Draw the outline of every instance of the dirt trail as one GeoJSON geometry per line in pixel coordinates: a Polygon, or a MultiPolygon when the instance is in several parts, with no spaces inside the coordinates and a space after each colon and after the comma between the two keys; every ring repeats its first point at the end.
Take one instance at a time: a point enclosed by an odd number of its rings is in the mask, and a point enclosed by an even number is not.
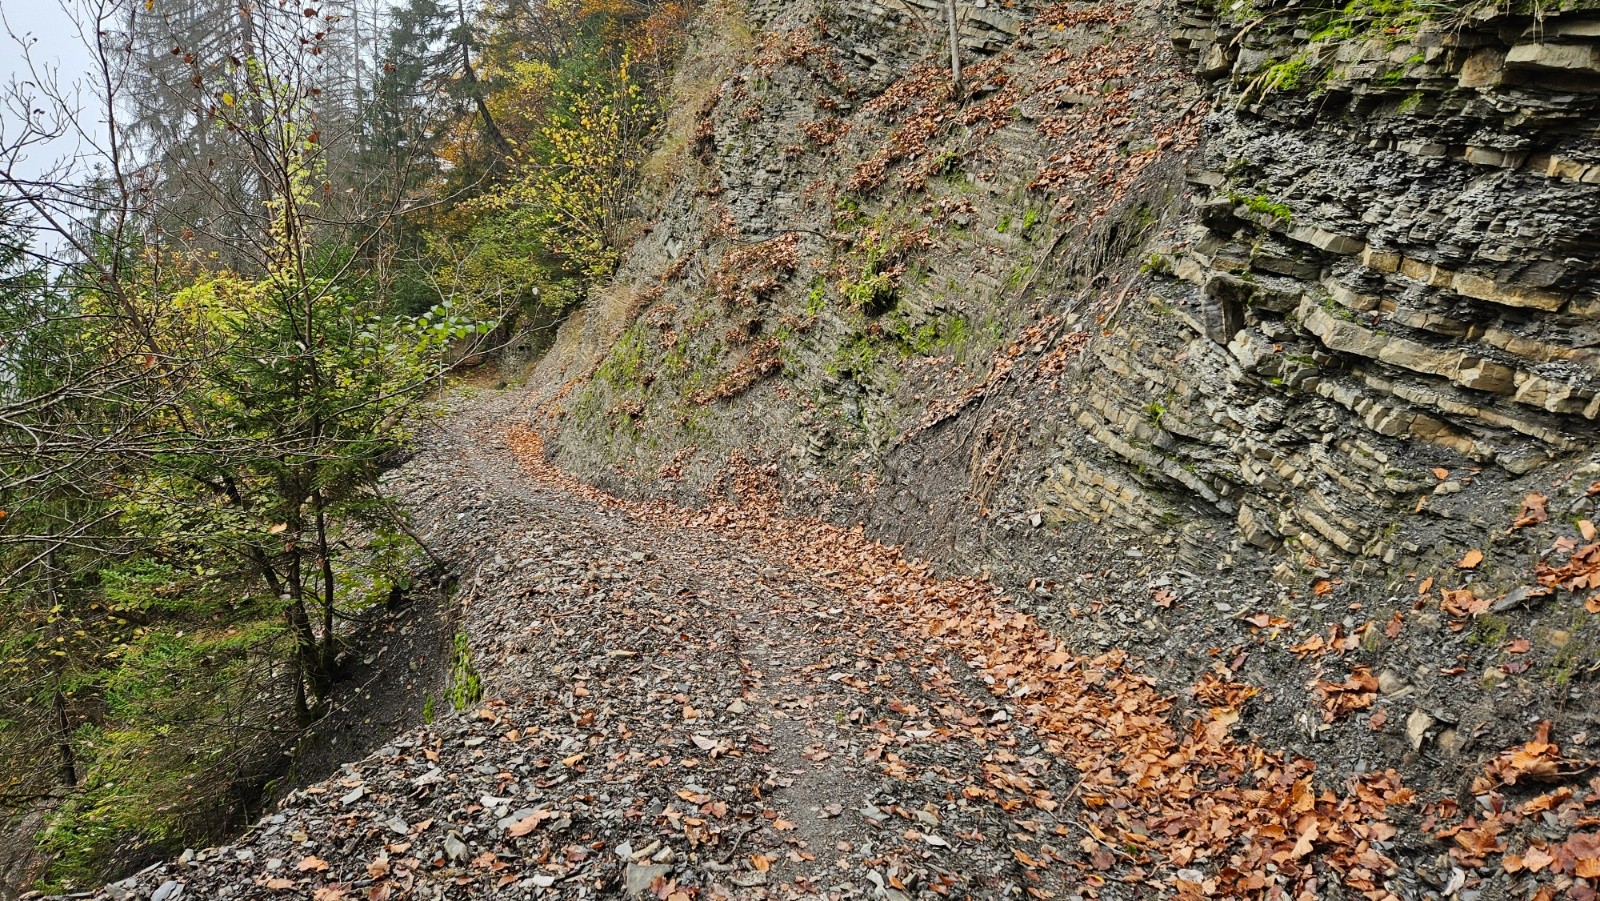
{"type": "Polygon", "coordinates": [[[619,501],[550,467],[513,394],[486,392],[459,404],[388,486],[415,510],[420,534],[460,568],[460,617],[486,697],[470,710],[398,739],[328,782],[298,793],[236,845],[141,874],[112,893],[116,897],[388,899],[583,897],[624,893],[663,898],[1151,897],[1315,892],[1330,876],[1377,899],[1403,887],[1385,809],[1409,800],[1391,775],[1365,775],[1339,794],[1314,785],[1308,768],[1232,735],[1249,690],[1219,674],[1199,688],[1208,714],[1188,724],[1120,654],[1080,658],[980,580],[945,580],[853,531],[779,515],[756,472],[738,475],[739,506],[698,511],[619,501]]]}

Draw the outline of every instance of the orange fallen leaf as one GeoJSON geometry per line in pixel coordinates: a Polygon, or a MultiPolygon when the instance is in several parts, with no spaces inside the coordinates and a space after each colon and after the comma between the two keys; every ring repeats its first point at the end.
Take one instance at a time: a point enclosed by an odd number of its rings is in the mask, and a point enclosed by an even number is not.
{"type": "Polygon", "coordinates": [[[506,830],[512,837],[521,837],[530,834],[544,821],[552,817],[551,811],[541,808],[530,815],[508,826],[506,830]]]}
{"type": "Polygon", "coordinates": [[[1473,592],[1468,589],[1445,590],[1441,603],[1441,609],[1452,615],[1462,617],[1475,617],[1487,611],[1491,603],[1490,599],[1477,597],[1473,592]]]}
{"type": "Polygon", "coordinates": [[[1484,559],[1484,554],[1479,550],[1473,549],[1468,551],[1457,564],[1457,567],[1461,569],[1474,569],[1481,564],[1484,559]]]}
{"type": "Polygon", "coordinates": [[[1423,580],[1418,587],[1418,595],[1425,595],[1430,592],[1434,584],[1434,578],[1431,576],[1423,580]]]}
{"type": "Polygon", "coordinates": [[[1444,468],[1434,468],[1431,473],[1438,479],[1442,481],[1447,479],[1450,474],[1449,470],[1444,468]]]}
{"type": "Polygon", "coordinates": [[[264,883],[264,887],[273,890],[287,890],[296,888],[298,884],[293,881],[282,877],[269,879],[264,883]]]}
{"type": "Polygon", "coordinates": [[[759,853],[751,855],[750,860],[753,867],[759,872],[765,873],[769,870],[774,858],[759,853]]]}
{"type": "Polygon", "coordinates": [[[1549,866],[1556,859],[1545,847],[1530,847],[1522,856],[1522,863],[1529,873],[1537,873],[1549,866]]]}
{"type": "Polygon", "coordinates": [[[1313,821],[1300,835],[1290,854],[1291,858],[1298,859],[1310,854],[1313,849],[1315,841],[1318,836],[1318,825],[1313,821]]]}
{"type": "Polygon", "coordinates": [[[1548,497],[1536,492],[1532,492],[1524,500],[1519,515],[1511,527],[1513,531],[1531,525],[1542,523],[1548,520],[1548,497]]]}
{"type": "Polygon", "coordinates": [[[1579,521],[1577,525],[1581,536],[1586,541],[1593,541],[1598,533],[1600,534],[1592,521],[1585,519],[1579,521]]]}
{"type": "Polygon", "coordinates": [[[296,869],[301,872],[308,872],[312,871],[321,872],[326,871],[331,867],[327,862],[315,856],[308,856],[297,864],[296,869]]]}

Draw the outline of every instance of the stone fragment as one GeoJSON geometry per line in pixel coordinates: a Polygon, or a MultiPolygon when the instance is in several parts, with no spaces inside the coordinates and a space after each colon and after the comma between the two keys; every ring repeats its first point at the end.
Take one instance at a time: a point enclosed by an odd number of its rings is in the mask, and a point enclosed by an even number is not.
{"type": "Polygon", "coordinates": [[[1567,44],[1533,43],[1514,46],[1507,54],[1505,62],[1508,68],[1559,70],[1577,73],[1600,74],[1600,46],[1589,44],[1567,44]]]}
{"type": "Polygon", "coordinates": [[[1378,674],[1378,683],[1380,692],[1387,696],[1395,696],[1409,688],[1409,684],[1398,674],[1391,670],[1384,670],[1378,674]]]}
{"type": "Polygon", "coordinates": [[[1419,750],[1426,738],[1427,732],[1436,722],[1435,718],[1420,709],[1415,709],[1407,718],[1405,726],[1407,736],[1414,750],[1419,750]]]}
{"type": "Polygon", "coordinates": [[[672,867],[667,865],[629,863],[625,869],[623,891],[630,897],[640,897],[651,890],[652,885],[656,879],[668,876],[672,871],[672,867]]]}

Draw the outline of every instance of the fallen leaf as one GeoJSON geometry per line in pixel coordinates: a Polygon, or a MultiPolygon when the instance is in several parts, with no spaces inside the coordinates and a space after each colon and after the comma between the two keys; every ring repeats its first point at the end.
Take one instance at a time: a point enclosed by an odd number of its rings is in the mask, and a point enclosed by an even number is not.
{"type": "Polygon", "coordinates": [[[1597,534],[1597,529],[1594,523],[1589,520],[1585,519],[1579,521],[1577,525],[1581,536],[1586,541],[1593,541],[1597,534]]]}
{"type": "Polygon", "coordinates": [[[1457,567],[1461,569],[1474,569],[1479,566],[1484,559],[1484,554],[1479,550],[1473,549],[1468,551],[1457,564],[1457,567]]]}
{"type": "Polygon", "coordinates": [[[759,872],[765,873],[770,869],[771,863],[776,859],[759,853],[751,855],[750,860],[753,867],[759,872]]]}
{"type": "Polygon", "coordinates": [[[1522,862],[1525,868],[1531,873],[1537,873],[1549,866],[1556,859],[1546,848],[1535,846],[1526,850],[1522,857],[1522,862]]]}
{"type": "Polygon", "coordinates": [[[551,818],[553,814],[547,809],[542,808],[505,828],[512,837],[522,837],[531,833],[544,821],[551,818]]]}
{"type": "Polygon", "coordinates": [[[1448,478],[1450,473],[1448,469],[1442,468],[1433,468],[1432,473],[1438,480],[1442,481],[1448,478]]]}
{"type": "Polygon", "coordinates": [[[1548,520],[1548,497],[1540,493],[1532,492],[1524,500],[1518,517],[1512,525],[1512,531],[1532,525],[1542,523],[1548,520]]]}
{"type": "Polygon", "coordinates": [[[264,884],[265,887],[272,890],[287,890],[296,888],[298,884],[291,880],[282,877],[269,879],[264,884]]]}
{"type": "Polygon", "coordinates": [[[1291,858],[1298,859],[1310,854],[1313,849],[1315,841],[1318,836],[1318,825],[1313,820],[1300,835],[1290,854],[1291,858]]]}
{"type": "Polygon", "coordinates": [[[331,867],[327,862],[315,856],[307,856],[298,863],[296,869],[301,872],[308,872],[312,871],[321,872],[326,871],[331,867]]]}

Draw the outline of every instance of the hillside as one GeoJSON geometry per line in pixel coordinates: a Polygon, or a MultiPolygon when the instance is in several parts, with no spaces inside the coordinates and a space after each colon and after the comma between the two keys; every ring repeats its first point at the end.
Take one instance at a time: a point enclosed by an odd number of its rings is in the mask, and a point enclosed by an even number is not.
{"type": "Polygon", "coordinates": [[[1594,898],[1600,883],[1600,163],[1600,6],[1359,0],[1327,10],[1291,2],[710,0],[693,15],[614,271],[567,308],[551,340],[526,339],[527,370],[497,389],[456,389],[385,482],[454,583],[452,686],[470,676],[474,697],[283,801],[234,843],[149,868],[96,896],[123,899],[582,897],[733,898],[1594,898]],[[944,35],[957,14],[959,80],[944,35]]]}

